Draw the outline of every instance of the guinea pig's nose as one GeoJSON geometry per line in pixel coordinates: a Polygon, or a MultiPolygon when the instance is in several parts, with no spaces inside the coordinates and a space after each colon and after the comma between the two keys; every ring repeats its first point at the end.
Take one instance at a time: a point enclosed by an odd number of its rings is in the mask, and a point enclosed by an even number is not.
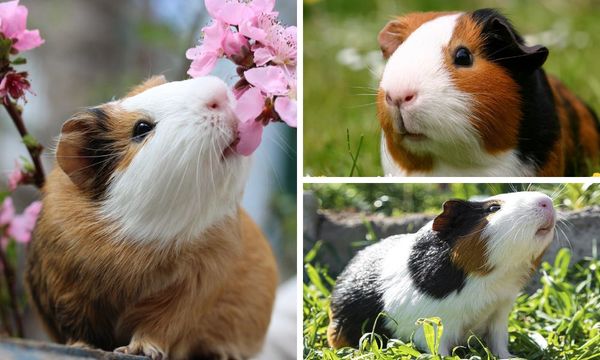
{"type": "Polygon", "coordinates": [[[398,107],[405,106],[409,104],[414,102],[417,96],[416,91],[410,90],[400,92],[398,95],[393,95],[386,91],[386,101],[389,106],[394,106],[398,107]]]}
{"type": "Polygon", "coordinates": [[[547,197],[545,197],[538,200],[538,206],[543,207],[541,208],[551,209],[553,208],[553,204],[551,199],[547,197]]]}
{"type": "Polygon", "coordinates": [[[206,107],[210,110],[222,110],[226,108],[229,104],[229,100],[228,95],[226,90],[224,91],[218,91],[213,94],[212,95],[206,102],[206,107]]]}

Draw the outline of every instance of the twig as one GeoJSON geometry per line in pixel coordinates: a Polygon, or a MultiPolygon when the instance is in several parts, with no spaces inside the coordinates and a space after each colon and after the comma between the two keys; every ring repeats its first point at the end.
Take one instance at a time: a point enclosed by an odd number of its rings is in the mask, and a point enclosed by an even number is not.
{"type": "Polygon", "coordinates": [[[45,180],[44,172],[40,158],[41,153],[43,150],[43,146],[36,141],[35,144],[29,144],[25,139],[30,136],[26,128],[21,114],[21,110],[17,108],[16,104],[9,100],[2,103],[12,119],[21,137],[24,141],[33,163],[35,171],[34,170],[33,178],[34,184],[40,189],[43,187],[45,180]]]}
{"type": "Polygon", "coordinates": [[[0,262],[3,267],[3,273],[6,280],[9,293],[10,304],[12,308],[13,315],[16,327],[18,337],[24,337],[23,324],[18,305],[17,297],[15,289],[15,274],[3,251],[0,251],[0,262]]]}
{"type": "MultiPolygon", "coordinates": [[[[0,303],[0,318],[2,322],[5,333],[9,336],[13,333],[11,326],[10,319],[9,321],[8,315],[4,306],[4,304],[0,303]]],[[[0,286],[3,285],[3,281],[0,281],[0,286]]]]}

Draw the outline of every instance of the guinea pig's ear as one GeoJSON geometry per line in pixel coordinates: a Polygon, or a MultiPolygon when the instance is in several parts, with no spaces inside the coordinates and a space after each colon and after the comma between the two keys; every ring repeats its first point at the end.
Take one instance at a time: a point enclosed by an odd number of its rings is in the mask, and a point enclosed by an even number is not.
{"type": "Polygon", "coordinates": [[[136,86],[127,93],[125,97],[131,97],[141,93],[153,87],[161,85],[167,83],[167,82],[166,78],[162,75],[155,75],[157,76],[153,76],[146,80],[142,83],[136,86]]]}
{"type": "Polygon", "coordinates": [[[84,187],[87,180],[94,176],[91,164],[92,159],[85,153],[86,133],[90,131],[90,126],[89,121],[82,117],[76,116],[68,120],[63,124],[56,152],[56,156],[58,164],[63,171],[69,176],[73,183],[80,187],[84,187]]]}
{"type": "Polygon", "coordinates": [[[462,218],[466,211],[470,206],[469,202],[463,200],[453,199],[446,201],[443,205],[443,212],[434,219],[432,227],[433,230],[439,232],[445,232],[459,226],[460,219],[462,218]]]}
{"type": "Polygon", "coordinates": [[[524,44],[524,40],[518,35],[510,23],[506,19],[501,16],[489,18],[483,25],[483,33],[486,38],[486,51],[490,59],[517,73],[530,73],[541,67],[545,62],[549,53],[548,49],[542,45],[528,46],[524,44]]]}
{"type": "Polygon", "coordinates": [[[405,25],[401,19],[396,19],[388,22],[384,28],[379,32],[378,37],[378,41],[380,45],[381,50],[385,59],[388,59],[393,53],[401,44],[404,40],[403,36],[403,32],[405,25]]]}

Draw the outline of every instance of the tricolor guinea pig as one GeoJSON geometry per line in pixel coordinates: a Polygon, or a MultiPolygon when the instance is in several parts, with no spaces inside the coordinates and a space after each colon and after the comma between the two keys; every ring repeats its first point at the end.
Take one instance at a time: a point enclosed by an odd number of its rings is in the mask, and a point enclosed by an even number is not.
{"type": "Polygon", "coordinates": [[[556,78],[546,75],[542,67],[548,55],[548,49],[542,45],[528,46],[506,17],[495,10],[482,9],[473,12],[461,13],[430,12],[409,14],[390,21],[381,31],[378,38],[386,63],[377,95],[377,114],[382,129],[381,156],[385,175],[400,176],[555,176],[590,175],[600,164],[599,122],[592,109],[579,99],[556,78]]]}
{"type": "Polygon", "coordinates": [[[59,342],[147,356],[153,359],[182,359],[213,357],[224,359],[246,359],[260,351],[270,320],[277,279],[275,261],[268,243],[256,225],[240,207],[250,160],[232,151],[237,139],[237,120],[232,111],[234,99],[223,81],[210,77],[168,83],[161,77],[155,77],[136,88],[124,98],[81,111],[63,125],[56,152],[57,165],[48,177],[43,193],[43,209],[35,229],[27,260],[26,279],[32,301],[51,336],[59,342]]]}
{"type": "Polygon", "coordinates": [[[414,332],[414,343],[424,351],[427,347],[422,329],[417,329],[415,323],[419,318],[440,317],[444,327],[439,349],[441,355],[449,355],[455,345],[464,344],[471,332],[485,339],[492,351],[501,357],[509,357],[508,344],[508,317],[519,292],[533,273],[554,236],[555,214],[552,201],[548,196],[535,192],[518,192],[495,196],[480,202],[451,200],[444,203],[443,212],[416,233],[392,236],[360,251],[351,261],[339,277],[331,295],[330,310],[330,322],[327,335],[331,347],[358,346],[362,333],[371,331],[379,314],[383,312],[389,316],[379,318],[374,331],[386,338],[398,338],[408,341],[414,332]]]}

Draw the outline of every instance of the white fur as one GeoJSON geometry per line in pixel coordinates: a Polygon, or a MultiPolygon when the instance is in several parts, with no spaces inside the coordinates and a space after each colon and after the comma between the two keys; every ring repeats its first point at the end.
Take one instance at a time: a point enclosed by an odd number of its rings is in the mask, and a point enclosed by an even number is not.
{"type": "MultiPolygon", "coordinates": [[[[546,218],[536,204],[540,200],[548,196],[535,192],[520,192],[500,195],[494,198],[502,202],[500,210],[489,217],[489,223],[483,231],[483,238],[487,237],[489,264],[494,268],[488,275],[469,275],[461,291],[452,293],[443,299],[436,299],[419,291],[412,282],[408,268],[409,257],[417,236],[416,234],[394,236],[388,239],[396,241],[396,245],[384,258],[382,275],[384,309],[394,320],[386,320],[388,329],[395,329],[394,336],[407,340],[415,331],[415,322],[418,318],[437,316],[441,318],[444,325],[444,330],[440,346],[441,355],[449,355],[453,347],[464,342],[472,331],[479,336],[484,337],[493,352],[501,357],[510,357],[508,350],[508,317],[517,296],[529,275],[532,260],[538,257],[551,241],[554,235],[554,230],[545,235],[536,235],[536,231],[545,224],[546,218]]],[[[427,349],[423,332],[419,330],[415,334],[414,340],[421,349],[427,349]]],[[[424,227],[430,229],[432,222],[424,227]]]]}
{"type": "MultiPolygon", "coordinates": [[[[523,165],[513,150],[499,155],[489,155],[483,147],[481,136],[471,122],[474,100],[470,94],[462,92],[453,84],[450,73],[444,64],[445,50],[451,40],[457,20],[463,14],[459,13],[436,18],[423,24],[410,35],[395,51],[388,60],[379,87],[393,98],[397,98],[408,91],[417,93],[414,102],[399,107],[387,104],[387,108],[393,120],[401,116],[408,132],[426,135],[425,139],[415,140],[405,136],[402,140],[402,146],[412,153],[419,155],[430,155],[434,160],[434,168],[430,173],[408,173],[392,160],[382,140],[381,155],[385,175],[400,176],[534,176],[533,170],[523,165]]],[[[398,130],[394,121],[394,129],[398,130]]]]}
{"type": "Polygon", "coordinates": [[[124,110],[141,112],[157,124],[153,132],[148,136],[139,151],[126,169],[115,173],[102,209],[103,214],[112,221],[116,222],[121,236],[114,238],[143,243],[152,243],[165,246],[196,239],[204,230],[236,212],[244,187],[250,163],[249,159],[235,154],[222,161],[222,152],[236,137],[237,121],[232,111],[234,99],[223,81],[213,76],[163,84],[142,93],[115,103],[124,110]],[[219,104],[218,109],[212,109],[209,105],[215,102],[219,104]]]}
{"type": "Polygon", "coordinates": [[[384,176],[393,176],[397,177],[418,176],[424,177],[433,176],[477,176],[490,177],[519,176],[530,177],[535,176],[535,171],[533,167],[524,164],[518,156],[517,152],[512,150],[498,155],[493,155],[483,152],[473,153],[471,157],[477,157],[476,161],[469,163],[469,157],[465,156],[462,163],[454,165],[439,158],[434,158],[432,171],[426,172],[408,172],[396,164],[393,159],[387,148],[386,142],[382,133],[381,146],[381,159],[384,172],[384,176]]]}

